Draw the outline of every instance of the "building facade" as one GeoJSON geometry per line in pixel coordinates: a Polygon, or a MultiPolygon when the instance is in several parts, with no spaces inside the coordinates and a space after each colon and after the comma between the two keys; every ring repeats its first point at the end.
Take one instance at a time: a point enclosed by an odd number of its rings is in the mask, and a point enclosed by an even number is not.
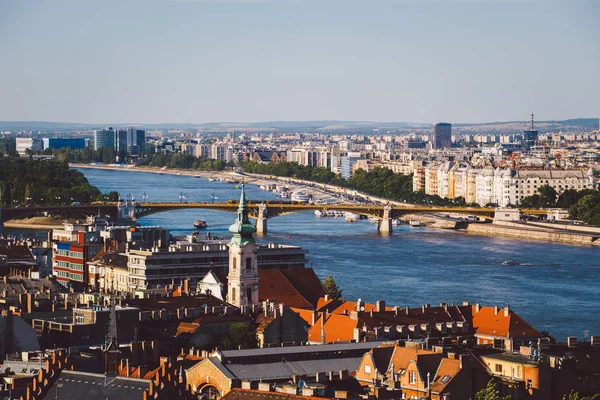
{"type": "Polygon", "coordinates": [[[97,151],[105,147],[113,147],[114,149],[115,143],[115,130],[111,127],[100,130],[96,130],[94,134],[94,150],[97,151]]]}
{"type": "Polygon", "coordinates": [[[450,123],[438,123],[434,125],[433,140],[433,149],[439,149],[451,147],[452,141],[452,132],[450,123]]]}

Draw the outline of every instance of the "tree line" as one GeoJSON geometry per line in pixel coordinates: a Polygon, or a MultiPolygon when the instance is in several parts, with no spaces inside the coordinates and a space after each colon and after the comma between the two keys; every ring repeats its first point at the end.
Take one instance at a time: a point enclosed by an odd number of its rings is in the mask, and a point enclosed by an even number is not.
{"type": "Polygon", "coordinates": [[[150,155],[137,165],[147,165],[157,167],[163,167],[179,169],[192,169],[204,171],[221,171],[234,166],[230,163],[228,163],[221,160],[211,159],[204,157],[195,157],[195,156],[183,153],[169,153],[159,152],[150,155]]]}
{"type": "Polygon", "coordinates": [[[589,189],[582,190],[568,189],[559,195],[554,188],[548,185],[544,185],[539,188],[537,193],[522,199],[519,206],[525,208],[552,208],[556,207],[569,210],[569,215],[572,219],[582,221],[590,225],[600,225],[600,191],[589,189]]]}
{"type": "MultiPolygon", "coordinates": [[[[62,204],[70,204],[74,202],[87,203],[96,200],[101,200],[105,198],[98,188],[92,186],[81,172],[70,169],[67,162],[55,160],[35,160],[28,157],[4,156],[0,158],[0,204],[6,207],[45,204],[55,205],[62,204]]],[[[115,193],[107,195],[110,200],[114,199],[115,193]]]]}

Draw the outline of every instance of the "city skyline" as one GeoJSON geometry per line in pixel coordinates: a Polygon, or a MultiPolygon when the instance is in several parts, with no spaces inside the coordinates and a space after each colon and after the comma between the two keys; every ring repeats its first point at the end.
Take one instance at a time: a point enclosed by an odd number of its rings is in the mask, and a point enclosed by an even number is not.
{"type": "Polygon", "coordinates": [[[600,12],[600,5],[590,2],[452,2],[448,3],[407,1],[301,3],[270,1],[259,2],[165,1],[96,4],[62,1],[51,4],[36,1],[23,3],[0,2],[0,50],[5,55],[4,73],[0,78],[3,94],[0,100],[0,120],[61,121],[102,124],[108,121],[155,123],[180,123],[335,120],[437,122],[521,121],[533,110],[538,121],[596,116],[598,111],[596,71],[600,69],[600,52],[594,42],[600,31],[595,21],[600,12]]]}

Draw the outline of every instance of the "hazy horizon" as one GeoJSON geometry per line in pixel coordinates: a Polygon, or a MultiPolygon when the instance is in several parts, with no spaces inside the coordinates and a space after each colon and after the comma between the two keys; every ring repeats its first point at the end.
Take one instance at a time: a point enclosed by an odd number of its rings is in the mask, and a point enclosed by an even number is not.
{"type": "Polygon", "coordinates": [[[532,111],[538,120],[561,120],[599,115],[600,27],[600,2],[586,1],[446,1],[377,1],[209,0],[79,1],[71,0],[14,2],[0,0],[0,51],[3,56],[3,72],[0,76],[0,120],[59,122],[103,125],[112,120],[132,124],[158,124],[249,123],[279,121],[349,121],[431,123],[442,121],[465,123],[526,121],[532,111]]]}

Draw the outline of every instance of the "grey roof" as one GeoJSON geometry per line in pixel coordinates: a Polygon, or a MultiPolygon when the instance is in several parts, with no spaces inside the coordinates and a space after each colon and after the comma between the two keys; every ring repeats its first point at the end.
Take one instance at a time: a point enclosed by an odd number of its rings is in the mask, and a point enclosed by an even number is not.
{"type": "Polygon", "coordinates": [[[95,400],[107,400],[105,399],[117,400],[142,399],[144,390],[149,389],[150,381],[148,380],[120,377],[105,377],[105,375],[88,373],[75,371],[63,370],[56,381],[44,397],[44,399],[95,400]]]}
{"type": "Polygon", "coordinates": [[[5,374],[10,368],[10,372],[14,373],[18,375],[25,375],[34,376],[38,374],[39,370],[45,368],[45,362],[39,361],[29,361],[31,362],[18,361],[6,360],[0,367],[0,374],[5,374]]]}
{"type": "Polygon", "coordinates": [[[234,379],[235,377],[221,362],[218,358],[214,357],[207,358],[220,372],[224,374],[226,378],[230,379],[234,379]]]}
{"type": "Polygon", "coordinates": [[[359,367],[362,357],[350,357],[348,358],[342,358],[311,360],[305,360],[288,362],[286,361],[271,363],[239,364],[226,364],[226,368],[238,379],[251,381],[289,379],[294,375],[315,376],[317,372],[326,373],[332,371],[339,373],[340,370],[354,371],[359,367]]]}
{"type": "Polygon", "coordinates": [[[537,365],[538,363],[527,356],[519,353],[495,353],[491,354],[486,354],[481,357],[487,358],[494,359],[511,362],[518,363],[537,365]]]}
{"type": "Polygon", "coordinates": [[[248,357],[254,357],[266,355],[278,355],[306,353],[317,353],[356,350],[365,350],[365,352],[377,347],[384,342],[378,341],[371,342],[347,343],[324,344],[300,346],[289,346],[265,348],[233,350],[220,350],[223,359],[229,358],[248,357]]]}

